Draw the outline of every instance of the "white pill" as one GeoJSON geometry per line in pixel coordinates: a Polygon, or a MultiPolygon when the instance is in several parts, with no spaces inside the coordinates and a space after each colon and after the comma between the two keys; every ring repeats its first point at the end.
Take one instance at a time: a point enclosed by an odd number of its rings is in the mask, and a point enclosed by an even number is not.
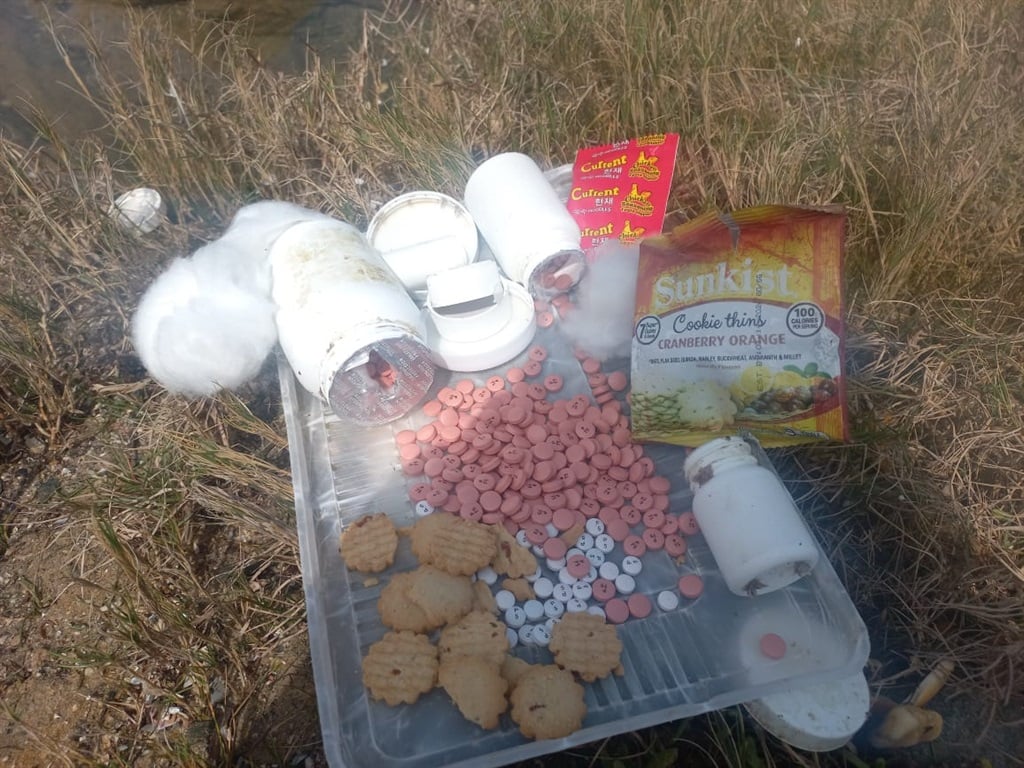
{"type": "Polygon", "coordinates": [[[517,604],[505,611],[505,622],[508,627],[517,628],[521,627],[526,621],[527,617],[523,608],[517,604]]]}
{"type": "Polygon", "coordinates": [[[531,599],[524,602],[522,606],[528,621],[534,622],[540,620],[544,615],[544,608],[543,603],[538,600],[531,599]]]}
{"type": "Polygon", "coordinates": [[[492,585],[496,583],[498,576],[497,574],[491,566],[486,566],[480,569],[476,574],[477,578],[488,585],[492,585]]]}
{"type": "Polygon", "coordinates": [[[658,593],[656,600],[659,607],[664,611],[672,611],[679,607],[679,598],[674,591],[665,590],[658,593]]]}
{"type": "Polygon", "coordinates": [[[517,631],[511,628],[506,628],[506,634],[508,642],[510,648],[513,648],[517,646],[519,642],[519,636],[517,631]]]}
{"type": "Polygon", "coordinates": [[[552,595],[554,586],[552,581],[546,577],[539,577],[533,584],[533,589],[535,594],[538,598],[545,599],[549,598],[552,595]]]}
{"type": "Polygon", "coordinates": [[[515,537],[520,546],[526,547],[530,547],[530,542],[526,536],[525,531],[519,530],[515,537]]]}
{"type": "Polygon", "coordinates": [[[605,525],[600,519],[595,517],[596,518],[589,518],[585,524],[585,531],[595,537],[605,532],[605,525]]]}
{"type": "Polygon", "coordinates": [[[599,606],[589,606],[586,613],[599,616],[604,620],[606,616],[604,609],[599,606]]]}
{"type": "Polygon", "coordinates": [[[571,598],[566,604],[566,611],[569,613],[581,613],[586,611],[588,607],[586,602],[577,598],[571,598]]]}
{"type": "Polygon", "coordinates": [[[495,593],[495,602],[500,610],[505,611],[514,606],[516,602],[516,597],[512,592],[503,589],[495,593]]]}
{"type": "Polygon", "coordinates": [[[585,554],[582,550],[577,547],[572,548],[568,549],[565,556],[567,560],[575,556],[585,554]]]}
{"type": "Polygon", "coordinates": [[[592,595],[592,589],[590,584],[584,581],[580,581],[573,585],[573,596],[576,598],[584,601],[590,599],[592,595]]]}
{"type": "Polygon", "coordinates": [[[634,591],[636,586],[635,579],[628,574],[621,573],[614,579],[615,586],[618,592],[626,595],[630,594],[634,591]]]}
{"type": "Polygon", "coordinates": [[[535,557],[544,557],[544,551],[542,547],[538,545],[532,545],[530,548],[535,557]]]}
{"type": "Polygon", "coordinates": [[[581,534],[576,543],[576,548],[586,553],[594,548],[594,539],[592,535],[586,532],[581,534]]]}
{"type": "Polygon", "coordinates": [[[643,568],[642,560],[634,556],[627,556],[623,558],[622,565],[622,571],[627,574],[632,576],[636,576],[640,574],[643,568]]]}
{"type": "Polygon", "coordinates": [[[566,566],[566,562],[565,558],[553,559],[547,558],[546,561],[547,568],[552,571],[558,571],[562,570],[566,566]]]}
{"type": "Polygon", "coordinates": [[[610,560],[599,566],[600,577],[613,582],[620,572],[618,565],[610,560]]]}
{"type": "Polygon", "coordinates": [[[570,573],[567,568],[559,571],[558,574],[559,581],[561,584],[570,585],[574,584],[578,579],[570,573]]]}
{"type": "Polygon", "coordinates": [[[615,541],[607,534],[603,533],[595,537],[595,547],[602,552],[606,554],[612,552],[615,546],[615,541]]]}
{"type": "Polygon", "coordinates": [[[545,614],[549,619],[557,619],[563,615],[565,609],[564,607],[564,603],[556,599],[552,598],[545,601],[543,605],[545,614]]]}
{"type": "Polygon", "coordinates": [[[586,552],[586,556],[593,566],[600,567],[605,561],[605,554],[595,547],[590,549],[586,552]]]}
{"type": "Polygon", "coordinates": [[[591,566],[586,576],[583,577],[579,580],[591,584],[598,578],[599,574],[597,568],[592,565],[591,566]]]}
{"type": "Polygon", "coordinates": [[[540,566],[538,565],[536,570],[531,574],[530,574],[525,577],[530,584],[535,583],[542,575],[542,571],[540,566]]]}
{"type": "Polygon", "coordinates": [[[548,523],[546,526],[546,530],[550,538],[558,537],[562,532],[552,523],[548,523]]]}
{"type": "Polygon", "coordinates": [[[424,500],[421,500],[416,503],[414,510],[416,516],[423,517],[430,515],[435,511],[433,506],[424,500]]]}
{"type": "Polygon", "coordinates": [[[563,603],[567,602],[568,600],[572,598],[572,587],[569,585],[560,583],[554,586],[553,597],[557,600],[563,603]]]}
{"type": "Polygon", "coordinates": [[[550,633],[544,625],[534,625],[532,633],[532,640],[535,645],[542,647],[547,647],[551,639],[550,633]]]}
{"type": "Polygon", "coordinates": [[[553,632],[556,624],[557,624],[561,617],[549,617],[542,625],[546,628],[549,634],[553,632]]]}
{"type": "Polygon", "coordinates": [[[533,637],[534,625],[526,624],[518,628],[518,633],[519,641],[524,645],[533,645],[533,637]]]}

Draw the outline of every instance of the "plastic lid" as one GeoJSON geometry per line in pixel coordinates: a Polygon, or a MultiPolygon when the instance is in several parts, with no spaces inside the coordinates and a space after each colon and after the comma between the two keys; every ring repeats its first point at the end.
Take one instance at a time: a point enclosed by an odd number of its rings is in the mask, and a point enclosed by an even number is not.
{"type": "Polygon", "coordinates": [[[809,751],[827,751],[840,748],[850,740],[866,720],[870,706],[870,696],[867,682],[862,672],[850,677],[772,694],[744,705],[756,721],[768,731],[792,746],[809,751]]]}
{"type": "Polygon", "coordinates": [[[476,226],[470,214],[460,202],[444,194],[430,191],[417,191],[401,195],[385,204],[372,219],[367,230],[367,239],[380,253],[408,290],[421,300],[425,298],[427,280],[430,275],[473,262],[477,255],[479,243],[476,226]]]}
{"type": "Polygon", "coordinates": [[[494,262],[484,261],[432,275],[428,280],[428,298],[423,314],[427,328],[427,343],[437,364],[451,371],[469,372],[489,369],[510,360],[528,346],[534,335],[536,327],[532,296],[521,286],[501,277],[494,262]]]}

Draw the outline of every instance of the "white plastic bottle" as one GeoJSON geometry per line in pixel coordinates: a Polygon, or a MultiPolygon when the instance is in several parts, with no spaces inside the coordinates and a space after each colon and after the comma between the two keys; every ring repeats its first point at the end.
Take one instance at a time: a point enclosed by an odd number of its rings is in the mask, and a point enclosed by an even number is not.
{"type": "Polygon", "coordinates": [[[520,153],[501,153],[485,161],[471,175],[465,189],[465,205],[505,274],[535,295],[550,291],[556,279],[562,277],[560,288],[564,290],[578,282],[583,273],[585,263],[580,229],[540,167],[529,157],[520,153]]]}
{"type": "Polygon", "coordinates": [[[811,571],[818,562],[820,551],[787,489],[770,469],[760,464],[746,441],[739,437],[726,437],[710,441],[694,450],[684,462],[684,472],[693,492],[693,512],[729,589],[736,594],[750,596],[771,592],[793,583],[811,571]]]}
{"type": "Polygon", "coordinates": [[[328,219],[301,223],[287,229],[271,246],[270,258],[279,342],[300,383],[312,393],[321,395],[339,417],[365,426],[380,425],[405,415],[421,400],[431,386],[435,371],[425,341],[425,328],[418,308],[394,273],[358,230],[346,223],[328,219]]]}

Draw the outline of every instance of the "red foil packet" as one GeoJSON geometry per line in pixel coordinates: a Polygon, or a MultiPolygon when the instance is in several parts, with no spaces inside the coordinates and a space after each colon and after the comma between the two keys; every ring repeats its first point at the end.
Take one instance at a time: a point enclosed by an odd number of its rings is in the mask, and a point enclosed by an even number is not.
{"type": "Polygon", "coordinates": [[[567,206],[582,231],[581,247],[588,253],[601,242],[613,238],[628,244],[646,236],[661,234],[675,165],[679,134],[654,134],[599,147],[578,150],[573,169],[573,181],[567,206]]]}

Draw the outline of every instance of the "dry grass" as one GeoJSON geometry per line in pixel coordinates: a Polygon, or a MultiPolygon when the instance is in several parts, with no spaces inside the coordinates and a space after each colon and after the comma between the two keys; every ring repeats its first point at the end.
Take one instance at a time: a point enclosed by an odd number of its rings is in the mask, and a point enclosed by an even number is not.
{"type": "MultiPolygon", "coordinates": [[[[82,87],[107,116],[112,142],[65,146],[37,115],[45,140],[28,149],[0,139],[0,220],[7,236],[0,267],[15,278],[0,294],[0,406],[5,432],[0,457],[28,467],[23,483],[5,489],[4,541],[34,502],[27,495],[62,460],[75,472],[41,508],[65,515],[89,556],[58,571],[89,597],[102,633],[53,653],[65,665],[103,670],[90,695],[103,695],[108,719],[74,743],[38,741],[53,754],[76,748],[83,762],[125,764],[158,757],[175,764],[226,763],[242,755],[300,755],[312,729],[279,722],[262,746],[255,740],[291,671],[279,668],[286,649],[303,656],[303,609],[290,516],[283,430],[270,371],[243,394],[187,405],[147,384],[125,338],[135,297],[167,259],[217,233],[240,203],[263,196],[293,200],[363,225],[378,203],[409,187],[459,192],[476,160],[498,150],[520,149],[554,165],[571,159],[578,146],[653,131],[679,131],[683,141],[671,216],[766,202],[848,205],[848,347],[855,444],[788,452],[785,461],[800,472],[806,507],[874,636],[881,691],[919,664],[947,654],[957,661],[954,689],[1003,702],[1020,693],[1024,646],[1024,353],[1024,181],[1023,12],[1015,2],[670,3],[581,0],[516,4],[435,0],[421,19],[396,12],[366,29],[364,46],[337,68],[312,56],[306,74],[287,77],[265,69],[239,29],[196,22],[190,39],[174,38],[155,16],[138,17],[113,69],[101,43],[94,43],[98,86],[82,87]],[[141,182],[159,187],[172,203],[172,223],[145,240],[118,233],[103,215],[116,191],[141,182]],[[43,444],[39,457],[27,450],[29,436],[43,444]],[[173,728],[172,706],[190,727],[173,728]]],[[[708,764],[792,764],[796,757],[724,722],[709,721],[706,732],[656,731],[579,756],[580,765],[663,764],[679,750],[708,764]]],[[[52,573],[36,589],[45,603],[65,593],[52,573]]]]}

